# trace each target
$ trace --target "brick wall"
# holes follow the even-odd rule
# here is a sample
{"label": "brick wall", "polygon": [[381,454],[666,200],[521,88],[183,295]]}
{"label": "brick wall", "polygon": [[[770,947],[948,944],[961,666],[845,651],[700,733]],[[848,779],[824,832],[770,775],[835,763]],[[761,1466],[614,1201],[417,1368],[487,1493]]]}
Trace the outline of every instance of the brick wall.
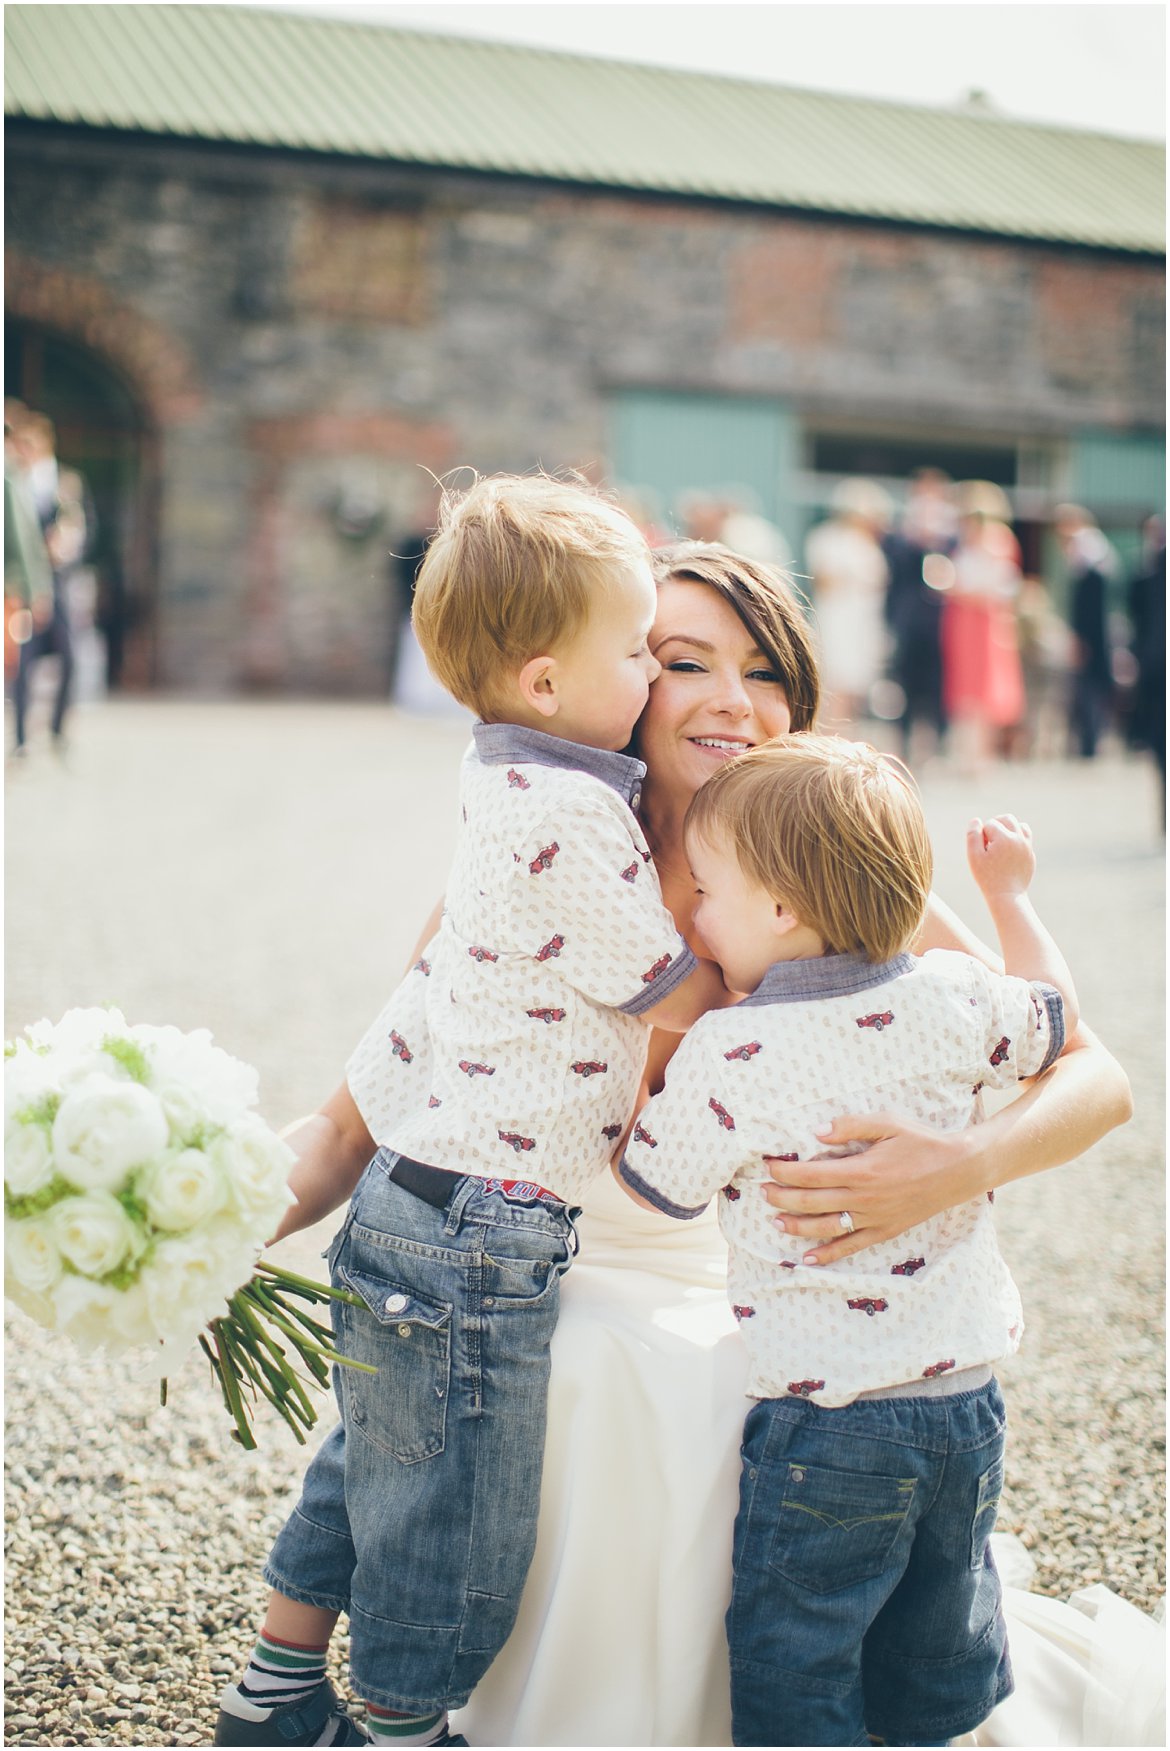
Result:
{"label": "brick wall", "polygon": [[119,370],[159,443],[157,625],[160,680],[222,690],[248,683],[366,693],[386,690],[395,616],[389,552],[426,512],[430,471],[471,463],[483,470],[572,464],[605,471],[607,396],[626,386],[785,396],[802,412],[862,415],[877,423],[928,419],[958,430],[1062,436],[1081,427],[1146,428],[1162,421],[1163,270],[1151,260],[718,206],[208,148],[120,143],[24,128],[9,140],[7,241],[9,314],[78,340]]}

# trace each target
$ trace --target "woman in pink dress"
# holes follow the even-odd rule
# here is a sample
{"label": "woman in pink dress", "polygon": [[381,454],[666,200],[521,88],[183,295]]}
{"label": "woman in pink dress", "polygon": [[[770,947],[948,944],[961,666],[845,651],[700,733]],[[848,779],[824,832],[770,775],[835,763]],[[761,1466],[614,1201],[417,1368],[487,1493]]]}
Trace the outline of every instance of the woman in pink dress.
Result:
{"label": "woman in pink dress", "polygon": [[987,483],[972,483],[961,491],[959,545],[953,557],[953,581],[945,601],[941,632],[942,640],[945,709],[952,728],[953,749],[960,768],[974,777],[992,753],[994,732],[1016,725],[1024,717],[1025,699],[1015,620],[1015,604],[1022,581],[1018,543],[1006,520],[1010,510],[1003,492]]}

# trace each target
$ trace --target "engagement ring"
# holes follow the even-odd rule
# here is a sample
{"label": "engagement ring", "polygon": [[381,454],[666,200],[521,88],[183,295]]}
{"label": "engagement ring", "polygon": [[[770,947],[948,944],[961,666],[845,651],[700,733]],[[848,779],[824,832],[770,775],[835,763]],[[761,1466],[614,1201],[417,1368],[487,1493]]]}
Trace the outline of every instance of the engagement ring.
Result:
{"label": "engagement ring", "polygon": [[845,1233],[851,1234],[854,1232],[855,1226],[852,1216],[846,1210],[839,1213],[839,1219],[841,1227]]}

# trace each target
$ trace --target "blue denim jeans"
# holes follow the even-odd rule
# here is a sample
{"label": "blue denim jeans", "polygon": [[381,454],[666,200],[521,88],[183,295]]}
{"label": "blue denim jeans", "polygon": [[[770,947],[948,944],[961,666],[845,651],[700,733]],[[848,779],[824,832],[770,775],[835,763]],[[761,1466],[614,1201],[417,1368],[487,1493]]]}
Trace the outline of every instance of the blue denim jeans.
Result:
{"label": "blue denim jeans", "polygon": [[1004,1409],[996,1381],[953,1396],[870,1399],[833,1409],[794,1399],[760,1401],[744,1425],[740,1508],[735,1528],[733,1596],[727,1619],[732,1675],[733,1741],[738,1746],[866,1746],[870,1735],[891,1745],[943,1741],[974,1728],[1012,1688],[999,1586],[989,1547],[1003,1476]]}
{"label": "blue denim jeans", "polygon": [[276,1540],[264,1572],[268,1584],[292,1599],[350,1614],[352,1682],[360,1697],[388,1708],[422,1713],[462,1705],[505,1641],[515,1619],[535,1540],[543,1456],[550,1343],[557,1320],[560,1278],[574,1251],[573,1210],[547,1201],[518,1202],[471,1176],[459,1180],[446,1209],[432,1208],[389,1178],[397,1156],[381,1150],[366,1169],[329,1256],[334,1285],[356,1292],[362,1305],[332,1304],[339,1352],[378,1368],[376,1376],[341,1367],[333,1371],[342,1422],[325,1440],[307,1470],[300,1502]]}

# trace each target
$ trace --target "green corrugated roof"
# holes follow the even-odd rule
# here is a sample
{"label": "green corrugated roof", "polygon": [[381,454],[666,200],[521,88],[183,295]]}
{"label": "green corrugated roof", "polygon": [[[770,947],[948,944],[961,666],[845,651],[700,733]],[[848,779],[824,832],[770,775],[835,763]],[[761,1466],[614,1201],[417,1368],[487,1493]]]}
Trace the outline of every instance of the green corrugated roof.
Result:
{"label": "green corrugated roof", "polygon": [[1160,254],[1164,241],[1164,148],[1156,144],[1003,119],[807,91],[306,15],[220,5],[7,5],[5,103],[9,116],[109,129],[305,150],[731,200]]}

